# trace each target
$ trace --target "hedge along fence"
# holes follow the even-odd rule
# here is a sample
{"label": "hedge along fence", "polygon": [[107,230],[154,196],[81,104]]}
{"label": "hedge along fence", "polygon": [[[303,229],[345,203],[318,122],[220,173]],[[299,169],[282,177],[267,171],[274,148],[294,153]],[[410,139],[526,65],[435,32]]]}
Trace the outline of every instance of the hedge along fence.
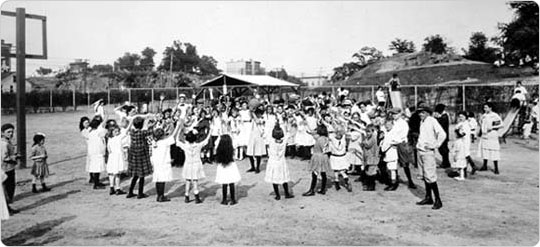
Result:
{"label": "hedge along fence", "polygon": [[[27,113],[66,111],[77,110],[78,106],[90,111],[89,105],[101,98],[107,105],[108,111],[126,101],[134,102],[140,107],[145,103],[149,104],[149,111],[158,111],[161,94],[165,96],[163,108],[174,107],[179,94],[185,94],[189,102],[195,92],[192,88],[140,88],[135,89],[113,89],[103,92],[85,93],[66,90],[33,91],[26,94]],[[482,104],[488,100],[495,104],[495,110],[504,117],[509,109],[509,103],[513,93],[514,84],[502,85],[479,85],[470,84],[466,85],[431,86],[425,85],[405,85],[401,87],[402,102],[404,106],[414,106],[422,100],[432,107],[439,103],[446,104],[448,112],[452,115],[461,110],[471,111],[477,114],[482,112]],[[279,96],[287,101],[290,94],[295,93],[303,97],[310,95],[315,95],[325,92],[329,94],[337,93],[338,86],[322,86],[315,88],[302,88],[294,90],[290,88],[283,88],[270,95],[270,99],[274,99]],[[358,101],[371,100],[375,102],[375,93],[378,86],[363,86],[352,85],[340,87],[349,90],[349,95]],[[2,93],[1,100],[2,114],[11,114],[15,112],[15,93]],[[530,95],[538,94],[538,85],[524,85]]]}

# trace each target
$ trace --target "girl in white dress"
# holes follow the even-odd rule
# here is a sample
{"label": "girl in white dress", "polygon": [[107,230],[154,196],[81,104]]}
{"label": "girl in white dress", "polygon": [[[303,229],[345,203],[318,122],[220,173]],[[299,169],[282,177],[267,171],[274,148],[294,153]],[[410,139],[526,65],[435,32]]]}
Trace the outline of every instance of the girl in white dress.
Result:
{"label": "girl in white dress", "polygon": [[120,174],[127,170],[127,149],[129,145],[126,138],[126,131],[122,132],[120,126],[112,126],[112,135],[109,139],[107,145],[109,156],[106,167],[107,172],[109,176],[110,188],[110,195],[122,195],[127,193],[120,189]]}
{"label": "girl in white dress", "polygon": [[[262,156],[266,155],[266,148],[264,140],[264,124],[263,113],[261,110],[257,109],[254,114],[253,119],[251,123],[251,128],[249,140],[247,148],[246,153],[249,159],[251,167],[247,172],[251,172],[260,173],[260,165]],[[255,159],[256,161],[256,167],[255,164]]]}
{"label": "girl in white dress", "polygon": [[90,123],[90,130],[87,135],[87,152],[88,172],[92,174],[94,185],[93,189],[105,189],[104,184],[99,182],[100,173],[106,171],[105,162],[105,153],[106,149],[105,138],[107,131],[104,127],[104,122],[96,118],[94,118]]}
{"label": "girl in white dress", "polygon": [[235,198],[235,183],[238,183],[241,179],[241,177],[237,165],[234,161],[234,152],[233,141],[230,135],[225,134],[219,137],[218,144],[216,150],[216,155],[215,160],[217,163],[216,177],[215,182],[222,185],[222,200],[221,205],[228,205],[227,196],[227,187],[229,187],[230,196],[231,198],[230,205],[235,205],[237,202]]}
{"label": "girl in white dress", "polygon": [[239,128],[240,126],[237,142],[238,148],[239,146],[240,156],[242,160],[245,155],[248,143],[250,138],[251,132],[251,113],[249,109],[248,108],[248,103],[244,101],[241,105],[241,108],[239,112]]}
{"label": "girl in white dress", "polygon": [[[87,117],[85,116],[80,118],[79,127],[81,135],[84,139],[86,143],[88,139],[88,134],[90,130],[90,125],[89,127],[90,121],[91,120]],[[88,155],[86,158],[85,171],[88,172],[88,164],[89,166]],[[90,180],[89,178],[89,183],[93,183],[93,176],[90,172],[89,174]]]}
{"label": "girl in white dress", "polygon": [[280,200],[281,198],[279,192],[279,185],[282,184],[284,189],[285,198],[293,198],[294,196],[289,193],[288,187],[288,183],[291,179],[290,178],[289,171],[286,160],[285,156],[286,144],[285,139],[284,132],[278,124],[276,124],[272,132],[272,136],[273,140],[269,145],[269,157],[268,162],[266,167],[265,182],[272,183],[275,194],[275,200]]}
{"label": "girl in white dress", "polygon": [[[182,176],[186,181],[185,198],[185,202],[188,203],[190,202],[189,195],[191,185],[193,185],[193,190],[195,198],[195,201],[197,204],[202,203],[199,196],[198,183],[199,179],[205,178],[205,174],[203,168],[201,158],[201,150],[206,144],[210,138],[210,135],[207,135],[205,139],[200,142],[196,142],[197,138],[196,130],[193,130],[184,135],[182,131],[177,140],[176,144],[184,151],[186,159],[183,167]],[[178,123],[181,124],[183,127],[183,123]]]}
{"label": "girl in white dress", "polygon": [[466,113],[462,112],[458,112],[458,122],[455,129],[456,138],[450,151],[451,167],[458,170],[459,176],[453,178],[459,181],[465,179],[465,169],[467,166],[467,153],[470,153],[470,129],[469,124],[466,119]]}
{"label": "girl in white dress", "polygon": [[174,130],[170,135],[166,136],[165,129],[159,128],[154,130],[154,140],[152,144],[152,149],[151,162],[153,166],[153,180],[155,184],[157,195],[156,201],[161,202],[166,202],[171,200],[165,196],[165,183],[173,180],[172,161],[171,157],[170,152],[171,145],[176,144],[175,139],[179,129],[181,128],[180,124],[177,124]]}
{"label": "girl in white dress", "polygon": [[335,177],[334,183],[336,190],[340,190],[339,181],[339,174],[344,178],[345,184],[346,189],[351,193],[352,189],[349,183],[349,179],[346,173],[349,167],[349,162],[347,157],[346,146],[346,140],[344,136],[345,130],[341,126],[337,126],[335,134],[330,136],[329,147],[331,154],[329,162],[331,167],[334,172]]}

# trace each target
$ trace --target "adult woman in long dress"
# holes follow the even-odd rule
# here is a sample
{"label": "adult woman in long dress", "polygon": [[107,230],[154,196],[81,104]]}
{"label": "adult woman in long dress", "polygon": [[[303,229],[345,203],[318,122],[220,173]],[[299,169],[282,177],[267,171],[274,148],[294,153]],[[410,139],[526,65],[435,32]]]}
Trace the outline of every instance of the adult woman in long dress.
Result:
{"label": "adult woman in long dress", "polygon": [[500,148],[498,130],[499,128],[503,127],[502,119],[497,113],[493,112],[493,103],[488,102],[483,105],[484,113],[481,118],[480,123],[481,129],[481,133],[479,145],[479,155],[483,160],[483,166],[478,170],[483,171],[487,170],[487,164],[488,160],[492,160],[494,164],[494,173],[499,174],[498,166],[498,162],[500,159]]}

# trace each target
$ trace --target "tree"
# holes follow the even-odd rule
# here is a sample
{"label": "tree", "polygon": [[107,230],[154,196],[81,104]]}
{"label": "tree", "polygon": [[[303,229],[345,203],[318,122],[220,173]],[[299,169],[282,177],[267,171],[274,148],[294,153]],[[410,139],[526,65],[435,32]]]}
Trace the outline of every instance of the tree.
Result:
{"label": "tree", "polygon": [[394,50],[398,53],[412,53],[416,51],[416,49],[414,43],[405,39],[402,40],[398,38],[397,38],[393,41],[391,41],[391,43],[389,47],[390,50]]}
{"label": "tree", "polygon": [[465,58],[472,60],[477,61],[492,63],[497,59],[497,49],[492,47],[488,47],[488,39],[483,32],[476,32],[471,35],[468,50],[464,50],[465,54]]}
{"label": "tree", "polygon": [[141,69],[141,56],[137,54],[133,53],[126,52],[122,57],[118,58],[115,64],[118,70],[136,71],[140,71]]}
{"label": "tree", "polygon": [[100,73],[111,73],[113,70],[113,66],[109,64],[106,64],[102,65],[96,65],[92,66],[92,71],[94,71]]}
{"label": "tree", "polygon": [[445,41],[443,37],[438,34],[437,34],[425,38],[425,42],[423,45],[423,49],[424,51],[431,52],[437,54],[444,54],[448,52],[448,46]]}
{"label": "tree", "polygon": [[374,47],[370,47],[366,46],[362,48],[356,53],[352,55],[355,57],[359,60],[358,64],[361,66],[366,66],[375,62],[383,58],[385,58],[384,57],[381,51],[378,50]]}
{"label": "tree", "polygon": [[216,75],[220,73],[220,70],[217,69],[217,60],[215,60],[212,56],[208,56],[204,55],[200,58],[198,66],[200,69],[201,76],[202,75]]}
{"label": "tree", "polygon": [[42,76],[47,75],[51,73],[52,73],[52,69],[48,68],[38,67],[40,68],[36,70],[37,73]]}
{"label": "tree", "polygon": [[495,42],[502,47],[506,60],[511,63],[515,63],[528,55],[531,58],[538,58],[539,52],[539,43],[538,39],[539,35],[539,8],[536,2],[529,1],[522,2],[510,2],[509,5],[514,11],[514,19],[508,24],[500,23],[498,27],[501,32],[500,36],[494,39]]}
{"label": "tree", "polygon": [[361,69],[365,67],[366,66],[362,66],[357,63],[353,62],[348,62],[350,63],[345,63],[341,66],[333,69],[334,73],[331,78],[331,82],[336,82],[348,79],[348,78]]}
{"label": "tree", "polygon": [[141,62],[141,67],[145,70],[151,70],[154,68],[155,64],[153,59],[154,55],[155,57],[156,51],[149,47],[147,47],[141,52],[142,58],[140,62]]}

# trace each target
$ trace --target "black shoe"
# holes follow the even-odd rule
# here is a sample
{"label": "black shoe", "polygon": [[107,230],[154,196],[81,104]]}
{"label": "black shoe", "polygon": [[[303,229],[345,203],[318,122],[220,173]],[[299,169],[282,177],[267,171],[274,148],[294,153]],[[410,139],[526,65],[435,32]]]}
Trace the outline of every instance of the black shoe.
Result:
{"label": "black shoe", "polygon": [[322,188],[318,191],[316,192],[319,194],[325,195],[326,191],[327,190]]}
{"label": "black shoe", "polygon": [[494,170],[494,174],[498,175],[499,173],[499,171],[498,170]]}
{"label": "black shoe", "polygon": [[190,201],[189,196],[185,196],[185,200],[184,201],[185,203],[189,203]]}
{"label": "black shoe", "polygon": [[274,199],[276,200],[280,200],[281,199],[280,195],[276,195]]}
{"label": "black shoe", "polygon": [[413,189],[417,189],[417,186],[411,181],[410,183],[409,181],[408,188]]}
{"label": "black shoe", "polygon": [[135,194],[130,192],[130,193],[127,194],[126,198],[132,198],[136,196]]}
{"label": "black shoe", "polygon": [[160,202],[167,202],[171,200],[165,196],[161,196],[159,197],[158,197],[157,201]]}
{"label": "black shoe", "polygon": [[12,208],[8,206],[8,213],[11,215],[19,213],[21,211]]}
{"label": "black shoe", "polygon": [[115,192],[116,195],[123,195],[128,193],[120,189],[117,189]]}
{"label": "black shoe", "polygon": [[202,203],[202,201],[199,196],[198,194],[196,195],[195,196],[195,203],[198,204]]}
{"label": "black shoe", "polygon": [[260,172],[259,168],[258,170],[257,168],[255,171],[256,174],[259,174]]}
{"label": "black shoe", "polygon": [[335,188],[337,191],[341,189],[340,188],[339,182],[334,182]]}
{"label": "black shoe", "polygon": [[142,199],[148,197],[148,195],[143,193],[142,194],[138,194],[137,197],[137,199]]}
{"label": "black shoe", "polygon": [[427,197],[421,201],[416,203],[418,205],[430,205],[434,203],[431,197]]}
{"label": "black shoe", "polygon": [[487,166],[483,166],[477,171],[487,171],[487,169],[488,171]]}
{"label": "black shoe", "polygon": [[115,189],[112,187],[110,189],[110,193],[108,194],[112,195],[115,195],[116,193]]}
{"label": "black shoe", "polygon": [[314,196],[315,194],[316,193],[312,190],[310,190],[302,194],[302,196]]}
{"label": "black shoe", "polygon": [[348,181],[346,181],[345,186],[345,187],[348,192],[352,192],[352,187]]}
{"label": "black shoe", "polygon": [[225,199],[221,201],[222,206],[223,205],[227,205],[228,204],[227,199],[226,201]]}
{"label": "black shoe", "polygon": [[290,195],[285,195],[286,200],[287,199],[294,198],[294,195],[288,194]]}
{"label": "black shoe", "polygon": [[393,185],[391,185],[393,184],[389,185],[383,189],[385,190],[383,191],[390,191],[392,189]]}
{"label": "black shoe", "polygon": [[389,190],[389,191],[393,191],[397,190],[397,189],[399,186],[399,182],[396,181]]}
{"label": "black shoe", "polygon": [[45,192],[51,191],[51,189],[47,187],[45,183],[42,183],[42,190],[40,191]]}
{"label": "black shoe", "polygon": [[253,168],[251,168],[246,171],[247,172],[253,172],[257,171]]}
{"label": "black shoe", "polygon": [[237,201],[233,199],[232,201],[231,199],[230,205],[234,205],[237,204]]}
{"label": "black shoe", "polygon": [[435,210],[440,209],[442,206],[442,201],[439,199],[437,199],[433,205],[432,209]]}
{"label": "black shoe", "polygon": [[471,173],[469,174],[474,175],[476,173],[477,169],[473,166],[471,170]]}
{"label": "black shoe", "polygon": [[32,184],[32,192],[35,193],[39,193],[39,191],[37,189],[35,184]]}

